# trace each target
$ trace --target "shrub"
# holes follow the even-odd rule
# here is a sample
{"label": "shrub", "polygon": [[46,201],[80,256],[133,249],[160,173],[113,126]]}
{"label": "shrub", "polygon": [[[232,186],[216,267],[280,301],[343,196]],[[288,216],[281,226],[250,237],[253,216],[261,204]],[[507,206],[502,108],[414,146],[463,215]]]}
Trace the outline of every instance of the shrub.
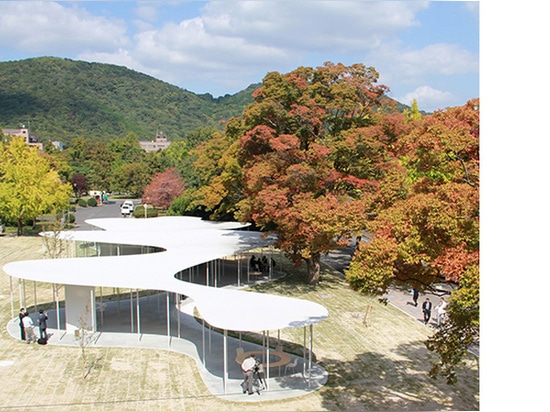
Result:
{"label": "shrub", "polygon": [[[144,206],[140,205],[141,206],[136,206],[133,215],[134,218],[145,218],[145,210]],[[158,210],[152,206],[148,206],[147,211],[147,218],[159,217],[158,216]]]}
{"label": "shrub", "polygon": [[97,202],[95,198],[92,197],[87,200],[87,205],[91,207],[95,207],[97,206]]}
{"label": "shrub", "polygon": [[81,207],[87,207],[87,203],[86,200],[85,200],[81,198],[82,199],[78,199],[78,205]]}

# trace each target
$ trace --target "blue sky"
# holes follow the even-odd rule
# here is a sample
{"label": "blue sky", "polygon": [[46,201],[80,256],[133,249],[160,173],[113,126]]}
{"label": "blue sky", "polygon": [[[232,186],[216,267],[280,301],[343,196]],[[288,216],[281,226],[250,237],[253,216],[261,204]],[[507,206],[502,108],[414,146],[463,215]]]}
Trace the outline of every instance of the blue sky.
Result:
{"label": "blue sky", "polygon": [[421,110],[431,111],[465,104],[468,100],[479,96],[479,2],[354,1],[335,0],[219,1],[150,0],[146,1],[70,1],[60,2],[0,1],[0,61],[16,60],[47,55],[126,66],[196,93],[210,93],[215,96],[236,93],[252,83],[259,83],[270,70],[286,73],[300,66],[316,67],[327,61],[346,64],[363,63],[376,69],[380,75],[380,82],[390,88],[390,96],[406,104],[416,99]]}

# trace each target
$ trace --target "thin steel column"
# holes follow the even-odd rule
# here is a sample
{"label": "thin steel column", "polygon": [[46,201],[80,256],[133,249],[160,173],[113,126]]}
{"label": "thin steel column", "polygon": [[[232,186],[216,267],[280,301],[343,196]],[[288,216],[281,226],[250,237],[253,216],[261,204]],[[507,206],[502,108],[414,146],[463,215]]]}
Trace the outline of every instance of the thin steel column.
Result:
{"label": "thin steel column", "polygon": [[217,259],[212,262],[213,269],[214,287],[217,288],[218,278],[218,261]]}
{"label": "thin steel column", "polygon": [[269,335],[269,331],[268,329],[267,334],[266,344],[267,350],[266,356],[267,362],[266,360],[267,367],[267,371],[266,375],[267,377],[267,381],[269,381],[270,375],[270,354]]}
{"label": "thin steel column", "polygon": [[38,311],[37,306],[37,294],[36,285],[36,281],[33,281],[34,293],[34,305],[35,313],[39,312]]}
{"label": "thin steel column", "polygon": [[101,326],[103,326],[104,320],[104,316],[103,311],[104,313],[104,308],[102,298],[102,287],[100,287],[100,322]]}
{"label": "thin steel column", "polygon": [[237,281],[238,287],[240,287],[241,273],[241,258],[240,253],[237,257]]}
{"label": "thin steel column", "polygon": [[136,308],[137,328],[137,332],[139,336],[139,340],[141,340],[141,336],[140,317],[140,304],[139,291],[140,290],[136,289]]}
{"label": "thin steel column", "polygon": [[23,300],[22,285],[22,279],[18,279],[19,293],[19,307],[22,308],[24,307],[26,310],[26,307]]}
{"label": "thin steel column", "polygon": [[131,333],[134,333],[134,317],[133,298],[133,291],[134,290],[130,289],[130,308],[131,326]]}
{"label": "thin steel column", "polygon": [[203,367],[206,367],[206,363],[205,344],[205,323],[203,318],[202,320],[202,359]]}
{"label": "thin steel column", "polygon": [[310,324],[310,334],[309,345],[309,349],[308,374],[308,386],[310,383],[311,379],[312,359],[313,336],[313,324]]}
{"label": "thin steel column", "polygon": [[[91,310],[95,310],[95,306],[94,289],[90,289],[90,307],[94,309]],[[97,321],[96,316],[92,316],[92,332],[98,331],[97,330]]]}
{"label": "thin steel column", "polygon": [[169,347],[170,345],[170,338],[171,334],[170,325],[170,296],[169,292],[166,292],[166,303],[167,323],[167,333],[169,340]]}
{"label": "thin steel column", "polygon": [[13,318],[15,317],[14,306],[13,287],[12,282],[12,276],[9,276],[10,288],[10,296],[11,314],[11,318]]}
{"label": "thin steel column", "polygon": [[61,330],[60,319],[60,315],[59,298],[58,287],[55,283],[54,285],[55,291],[56,313],[57,323],[57,328]]}
{"label": "thin steel column", "polygon": [[[178,338],[181,338],[181,299],[180,294],[178,294],[176,295],[177,299],[177,332]],[[182,276],[183,278],[183,273]]]}
{"label": "thin steel column", "polygon": [[306,334],[307,330],[305,325],[304,327],[303,332],[303,371],[303,375],[305,378],[306,364]]}
{"label": "thin steel column", "polygon": [[228,330],[224,329],[223,340],[223,380],[224,394],[227,393],[228,368],[227,351],[227,331]]}

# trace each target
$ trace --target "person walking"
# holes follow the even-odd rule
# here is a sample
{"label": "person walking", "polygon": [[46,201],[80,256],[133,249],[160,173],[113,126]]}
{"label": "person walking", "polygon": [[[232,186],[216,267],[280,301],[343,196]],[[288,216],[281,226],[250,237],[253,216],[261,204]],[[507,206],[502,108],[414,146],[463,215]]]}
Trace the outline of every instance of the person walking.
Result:
{"label": "person walking", "polygon": [[31,317],[29,316],[28,312],[25,312],[25,316],[23,318],[23,322],[25,327],[25,331],[27,343],[36,342],[37,339],[34,330],[34,324]]}
{"label": "person walking", "polygon": [[23,321],[24,316],[25,317],[26,310],[24,307],[20,309],[19,316],[19,320],[20,332],[21,340],[26,341],[25,328]]}
{"label": "person walking", "polygon": [[422,309],[424,316],[424,321],[427,325],[431,317],[432,304],[429,299],[430,298],[426,298],[426,299],[422,305]]}
{"label": "person walking", "polygon": [[40,338],[46,340],[46,342],[48,338],[47,333],[47,321],[48,317],[46,312],[41,309],[39,311],[38,321],[39,331]]}
{"label": "person walking", "polygon": [[437,321],[437,325],[440,325],[444,323],[446,315],[446,309],[447,303],[444,298],[440,298],[439,304],[436,308]]}
{"label": "person walking", "polygon": [[253,377],[254,369],[256,366],[256,361],[255,356],[256,355],[252,354],[244,360],[241,365],[242,370],[244,375],[244,380],[241,384],[242,389],[244,393],[248,392],[249,396],[254,394],[253,381]]}
{"label": "person walking", "polygon": [[417,307],[419,295],[419,291],[415,288],[414,287],[412,291],[414,306]]}

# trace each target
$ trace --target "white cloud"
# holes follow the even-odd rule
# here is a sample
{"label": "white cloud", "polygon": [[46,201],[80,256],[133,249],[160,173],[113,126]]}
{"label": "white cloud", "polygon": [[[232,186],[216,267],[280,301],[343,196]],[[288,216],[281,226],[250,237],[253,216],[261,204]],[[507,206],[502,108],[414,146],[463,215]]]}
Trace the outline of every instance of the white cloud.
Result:
{"label": "white cloud", "polygon": [[406,94],[405,96],[396,98],[399,102],[409,105],[416,99],[418,106],[420,110],[431,111],[439,108],[443,108],[451,105],[455,96],[452,93],[436,90],[428,86],[422,86],[417,88],[412,92]]}
{"label": "white cloud", "polygon": [[393,35],[399,31],[418,24],[414,17],[420,9],[428,8],[428,2],[412,2],[336,1],[259,1],[227,2],[217,1],[208,3],[204,10],[203,18],[205,29],[210,33],[222,36],[247,38],[255,42],[285,47],[301,52],[308,51],[325,50],[332,47],[343,53],[375,47],[385,38]]}
{"label": "white cloud", "polygon": [[479,68],[478,57],[472,53],[456,45],[444,44],[431,44],[419,50],[413,50],[404,52],[396,57],[396,62],[400,67],[401,75],[417,76],[432,73],[436,73],[449,75],[456,74],[476,72]]}
{"label": "white cloud", "polygon": [[137,8],[135,10],[136,15],[141,19],[148,22],[153,22],[157,20],[158,16],[158,3],[152,3],[139,3]]}
{"label": "white cloud", "polygon": [[[192,78],[194,83],[211,84],[202,90],[216,94],[216,87],[228,87],[237,91],[262,78],[269,71],[278,70],[283,72],[308,63],[305,56],[316,52],[326,54],[327,49],[339,54],[353,53],[362,50],[374,49],[401,30],[418,24],[414,17],[417,11],[427,7],[428,2],[316,1],[218,1],[205,3],[201,16],[175,23],[168,23],[142,31],[135,36],[133,48],[126,55],[117,50],[111,58],[106,54],[87,53],[86,59],[108,62],[126,60],[132,63],[134,68],[186,88]],[[330,57],[314,63],[321,64]],[[352,63],[360,62],[356,57]]]}
{"label": "white cloud", "polygon": [[19,51],[35,53],[39,55],[69,54],[85,50],[108,51],[129,46],[125,23],[121,20],[96,16],[79,7],[65,7],[55,2],[23,2],[0,2],[0,47],[7,49],[15,49]]}
{"label": "white cloud", "polygon": [[370,58],[377,62],[377,66],[384,77],[383,81],[390,83],[397,79],[403,82],[416,83],[420,80],[429,78],[434,75],[447,75],[477,73],[479,69],[479,60],[477,55],[456,45],[439,43],[428,45],[421,49],[410,49],[402,50],[396,41],[392,44],[387,44],[370,54]]}

